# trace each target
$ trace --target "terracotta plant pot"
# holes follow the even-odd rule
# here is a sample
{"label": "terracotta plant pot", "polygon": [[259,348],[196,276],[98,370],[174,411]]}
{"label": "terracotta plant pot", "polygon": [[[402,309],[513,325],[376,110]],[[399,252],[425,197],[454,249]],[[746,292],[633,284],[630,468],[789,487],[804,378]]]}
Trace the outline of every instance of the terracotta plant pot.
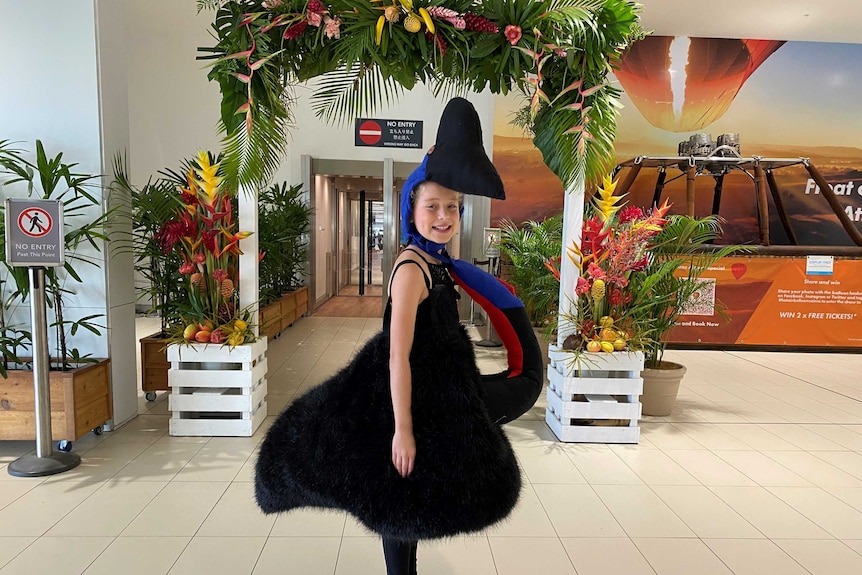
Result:
{"label": "terracotta plant pot", "polygon": [[643,390],[640,400],[642,407],[642,414],[652,416],[666,416],[671,414],[678,392],[680,383],[687,370],[683,365],[671,362],[663,361],[656,367],[644,368],[641,374],[643,381]]}

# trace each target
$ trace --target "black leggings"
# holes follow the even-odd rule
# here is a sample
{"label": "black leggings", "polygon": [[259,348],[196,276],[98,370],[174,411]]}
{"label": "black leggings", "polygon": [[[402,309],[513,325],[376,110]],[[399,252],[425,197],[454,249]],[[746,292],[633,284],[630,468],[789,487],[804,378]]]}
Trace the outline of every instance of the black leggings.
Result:
{"label": "black leggings", "polygon": [[416,555],[418,543],[416,540],[403,540],[383,537],[382,542],[387,571],[387,575],[417,575],[417,562]]}

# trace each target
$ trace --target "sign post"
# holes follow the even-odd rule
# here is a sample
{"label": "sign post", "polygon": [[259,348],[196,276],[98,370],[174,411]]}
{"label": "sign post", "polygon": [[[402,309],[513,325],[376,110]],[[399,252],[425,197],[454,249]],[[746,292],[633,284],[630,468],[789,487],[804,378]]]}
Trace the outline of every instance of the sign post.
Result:
{"label": "sign post", "polygon": [[8,464],[8,473],[13,476],[30,477],[53,475],[73,468],[80,464],[81,458],[77,454],[54,450],[51,429],[49,362],[46,310],[45,267],[61,267],[64,263],[63,204],[57,200],[7,199],[5,203],[5,222],[6,260],[9,265],[29,268],[34,389],[34,405],[36,429],[36,453],[23,456]]}

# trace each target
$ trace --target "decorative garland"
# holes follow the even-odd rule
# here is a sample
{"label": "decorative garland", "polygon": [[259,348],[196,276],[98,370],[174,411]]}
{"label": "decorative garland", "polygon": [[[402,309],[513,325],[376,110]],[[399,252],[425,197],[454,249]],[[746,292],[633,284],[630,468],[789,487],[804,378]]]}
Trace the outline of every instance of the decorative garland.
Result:
{"label": "decorative garland", "polygon": [[320,77],[312,102],[317,115],[328,121],[346,121],[371,113],[381,105],[397,101],[401,93],[424,81],[437,92],[489,91],[503,94],[518,88],[528,101],[518,117],[520,124],[531,131],[545,161],[567,188],[578,180],[597,181],[612,165],[619,90],[607,83],[607,76],[616,66],[622,50],[643,35],[638,24],[638,6],[632,1],[610,0],[332,0],[325,5],[321,0],[199,1],[198,5],[218,8],[213,28],[219,43],[213,48],[200,48],[204,59],[215,59],[208,78],[219,83],[222,95],[221,124],[226,135],[224,167],[229,179],[244,185],[260,186],[270,178],[283,156],[290,113],[288,86]]}

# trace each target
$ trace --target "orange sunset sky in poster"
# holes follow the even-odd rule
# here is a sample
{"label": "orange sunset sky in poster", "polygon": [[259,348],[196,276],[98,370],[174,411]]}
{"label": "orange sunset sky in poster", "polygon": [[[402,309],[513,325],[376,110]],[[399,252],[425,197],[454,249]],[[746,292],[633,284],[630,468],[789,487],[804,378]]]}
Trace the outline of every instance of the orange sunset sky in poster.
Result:
{"label": "orange sunset sky in poster", "polygon": [[[642,77],[636,82],[625,78],[634,95],[623,93],[616,148],[618,162],[641,156],[677,156],[677,145],[694,133],[710,133],[714,139],[722,133],[739,133],[742,156],[785,157],[808,157],[830,182],[850,187],[852,193],[838,198],[854,215],[862,231],[862,116],[859,112],[858,95],[862,93],[862,45],[797,42],[742,45],[746,41],[695,39],[691,44],[690,62],[698,63],[690,75],[698,81],[699,88],[686,88],[684,94],[691,111],[684,121],[667,121],[667,113],[651,109],[648,102],[667,97],[667,71],[649,69],[649,59],[639,67]],[[507,201],[492,201],[491,225],[506,217],[518,223],[531,219],[539,220],[563,208],[563,192],[559,181],[543,164],[540,153],[520,131],[508,124],[521,103],[520,94],[497,98],[494,128],[494,161],[507,188]],[[807,187],[808,174],[801,166],[774,172],[799,242],[805,245],[852,245],[825,200]],[[757,240],[753,183],[740,173],[725,178],[721,214],[726,219],[726,242],[749,243]],[[644,169],[631,189],[630,202],[645,206],[651,202],[657,171]],[[679,212],[684,208],[685,182],[678,170],[669,170],[665,193]],[[711,211],[714,181],[710,176],[697,179],[696,215],[706,215]],[[704,101],[710,97],[710,88],[724,111],[713,121],[692,131],[673,131],[681,125],[697,126],[697,118],[706,114]],[[788,242],[774,208],[770,204],[772,244]],[[744,49],[762,49],[756,66],[744,61]],[[641,42],[659,43],[665,51],[668,38],[650,37]],[[664,123],[664,129],[649,122]]]}

